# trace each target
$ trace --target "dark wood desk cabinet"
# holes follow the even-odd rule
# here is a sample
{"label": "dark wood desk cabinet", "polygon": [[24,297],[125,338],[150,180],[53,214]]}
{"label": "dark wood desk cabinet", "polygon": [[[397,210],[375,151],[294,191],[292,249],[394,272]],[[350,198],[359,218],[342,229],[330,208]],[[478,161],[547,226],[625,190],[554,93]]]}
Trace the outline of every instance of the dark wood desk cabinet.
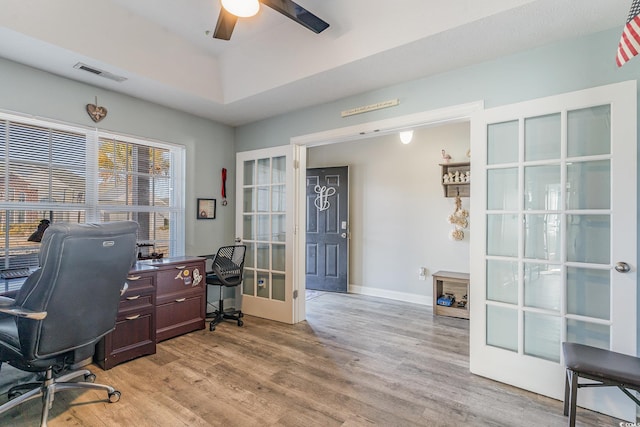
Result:
{"label": "dark wood desk cabinet", "polygon": [[127,282],[129,287],[121,297],[119,310],[115,329],[104,337],[97,345],[94,360],[104,369],[109,369],[118,364],[145,355],[154,354],[156,350],[156,273],[154,268],[141,268],[130,271]]}
{"label": "dark wood desk cabinet", "polygon": [[153,263],[158,269],[156,275],[157,290],[156,301],[156,338],[158,342],[189,332],[205,328],[206,306],[205,277],[205,259],[195,257],[175,257],[166,260],[161,265]]}
{"label": "dark wood desk cabinet", "polygon": [[156,353],[156,343],[185,333],[204,328],[206,300],[205,283],[205,259],[195,257],[174,257],[165,259],[142,261],[137,263],[135,268],[130,271],[127,290],[122,296],[115,330],[107,335],[97,344],[94,359],[103,369],[109,369],[118,364],[145,355]]}

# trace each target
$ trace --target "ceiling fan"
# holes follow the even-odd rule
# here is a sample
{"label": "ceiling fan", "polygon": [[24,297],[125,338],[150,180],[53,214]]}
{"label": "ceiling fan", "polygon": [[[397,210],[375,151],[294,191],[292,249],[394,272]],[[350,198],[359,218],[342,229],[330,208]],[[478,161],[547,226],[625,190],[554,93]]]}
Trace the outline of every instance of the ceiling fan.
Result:
{"label": "ceiling fan", "polygon": [[273,9],[303,26],[316,33],[320,33],[330,26],[329,24],[301,6],[291,0],[250,0],[254,7],[252,11],[245,14],[240,13],[235,15],[226,8],[232,9],[234,3],[238,2],[238,0],[223,0],[221,9],[213,36],[215,38],[223,40],[230,40],[234,28],[239,16],[242,17],[252,16],[256,14],[259,8],[259,2]]}

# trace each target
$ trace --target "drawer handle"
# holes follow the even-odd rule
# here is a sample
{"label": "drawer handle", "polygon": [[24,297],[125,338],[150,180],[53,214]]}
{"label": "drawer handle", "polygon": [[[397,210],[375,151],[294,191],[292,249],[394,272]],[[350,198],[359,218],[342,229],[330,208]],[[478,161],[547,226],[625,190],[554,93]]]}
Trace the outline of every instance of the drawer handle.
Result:
{"label": "drawer handle", "polygon": [[140,276],[128,276],[127,279],[130,280],[135,281],[140,279],[142,277]]}
{"label": "drawer handle", "polygon": [[134,296],[126,297],[127,300],[135,300],[139,298],[140,296],[141,295],[138,295]]}
{"label": "drawer handle", "polygon": [[126,319],[129,320],[134,320],[140,317],[140,314],[138,314],[131,316],[127,316]]}
{"label": "drawer handle", "polygon": [[176,299],[175,302],[182,302],[186,301],[186,298],[179,298],[181,299]]}
{"label": "drawer handle", "polygon": [[187,266],[185,265],[181,266],[176,266],[175,269],[177,269],[181,270],[185,268]]}

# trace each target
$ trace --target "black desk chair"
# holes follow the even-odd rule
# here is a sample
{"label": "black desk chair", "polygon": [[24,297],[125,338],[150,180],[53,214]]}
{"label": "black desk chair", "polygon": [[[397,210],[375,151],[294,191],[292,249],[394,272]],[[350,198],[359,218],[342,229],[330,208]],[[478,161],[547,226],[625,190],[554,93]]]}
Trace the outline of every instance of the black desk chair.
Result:
{"label": "black desk chair", "polygon": [[[74,363],[74,355],[78,352],[91,352],[97,341],[114,328],[119,305],[120,293],[125,284],[126,277],[135,260],[137,223],[129,221],[102,224],[53,224],[45,232],[39,257],[41,267],[28,277],[14,299],[0,296],[0,362],[6,362],[18,369],[30,372],[43,373],[43,382],[28,392],[0,406],[0,413],[4,413],[25,402],[37,398],[42,398],[41,426],[46,426],[48,415],[56,392],[71,389],[97,389],[107,391],[110,403],[120,399],[120,392],[109,386],[92,383],[96,376],[86,369],[65,373],[65,368]],[[80,376],[87,382],[68,382]]]}
{"label": "black desk chair", "polygon": [[223,291],[224,287],[236,287],[242,283],[243,277],[243,269],[246,250],[246,245],[237,245],[233,246],[222,246],[214,256],[204,256],[212,260],[211,271],[207,271],[206,278],[207,285],[215,285],[220,287],[220,293],[218,309],[211,313],[207,313],[207,317],[212,317],[210,324],[210,330],[214,332],[216,325],[227,319],[236,320],[238,327],[243,326],[242,316],[244,316],[241,310],[224,311],[224,296]]}

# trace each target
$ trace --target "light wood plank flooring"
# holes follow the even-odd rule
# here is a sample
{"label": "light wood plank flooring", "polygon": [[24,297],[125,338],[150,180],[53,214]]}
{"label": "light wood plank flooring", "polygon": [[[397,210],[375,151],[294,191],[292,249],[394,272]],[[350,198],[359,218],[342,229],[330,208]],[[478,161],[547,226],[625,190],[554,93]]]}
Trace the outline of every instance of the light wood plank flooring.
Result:
{"label": "light wood plank flooring", "polygon": [[[49,419],[50,426],[315,426],[566,426],[568,421],[562,414],[562,403],[470,374],[468,368],[468,321],[444,317],[434,317],[429,307],[358,295],[323,294],[307,301],[308,321],[295,325],[286,325],[247,316],[244,327],[238,328],[232,321],[219,325],[216,331],[202,330],[159,343],[156,355],[140,358],[106,371],[93,367],[98,382],[113,385],[123,393],[119,403],[108,404],[104,393],[69,391],[57,394]],[[33,401],[0,417],[0,426],[35,426],[39,422],[40,401]],[[585,410],[578,410],[578,426],[618,426],[617,420]]]}

